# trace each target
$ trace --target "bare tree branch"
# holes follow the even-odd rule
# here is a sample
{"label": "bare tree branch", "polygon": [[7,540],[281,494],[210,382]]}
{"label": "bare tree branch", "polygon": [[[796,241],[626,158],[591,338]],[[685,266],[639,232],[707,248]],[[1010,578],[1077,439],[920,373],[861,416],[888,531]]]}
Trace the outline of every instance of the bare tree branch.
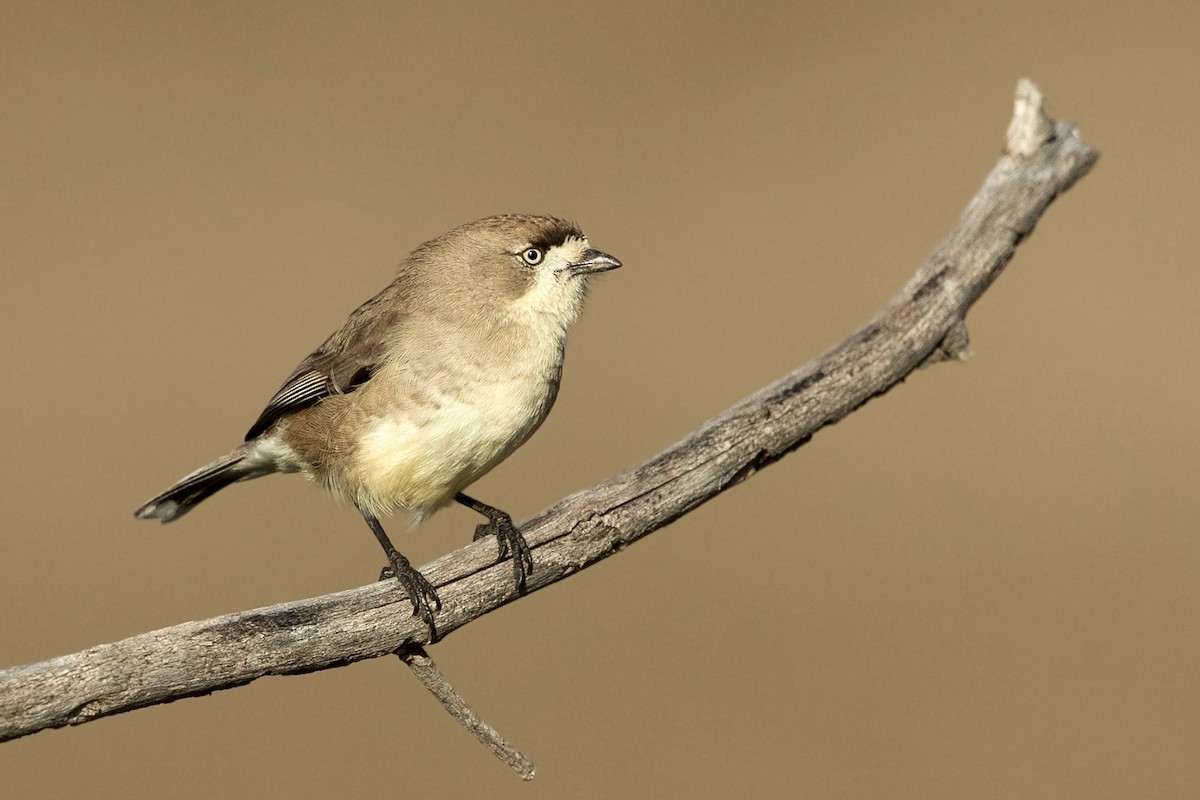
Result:
{"label": "bare tree branch", "polygon": [[[1081,142],[1074,128],[1044,116],[1041,93],[1029,81],[1021,81],[1006,150],[950,234],[923,263],[899,295],[872,321],[838,346],[702,425],[684,440],[637,467],[566,498],[522,525],[537,564],[527,589],[534,592],[596,562],[674,520],[802,445],[814,434],[891,388],[920,366],[963,355],[967,342],[965,314],[1003,269],[1049,204],[1091,169],[1099,155]],[[0,671],[0,740],[245,684],[263,676],[310,672],[397,652],[414,653],[427,642],[429,630],[411,615],[411,604],[390,581],[314,598],[174,626],[43,662]],[[496,544],[490,540],[473,543],[422,568],[445,602],[436,622],[443,636],[516,598],[509,563],[495,564]]]}

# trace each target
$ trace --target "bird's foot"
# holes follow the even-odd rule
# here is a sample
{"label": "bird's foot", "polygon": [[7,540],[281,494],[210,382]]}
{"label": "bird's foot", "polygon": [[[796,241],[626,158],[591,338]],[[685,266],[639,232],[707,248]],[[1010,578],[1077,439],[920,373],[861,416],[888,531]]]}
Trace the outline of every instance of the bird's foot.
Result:
{"label": "bird's foot", "polygon": [[500,561],[512,554],[514,580],[519,593],[525,590],[528,576],[533,572],[533,560],[531,551],[527,542],[508,514],[495,509],[495,514],[490,516],[489,522],[478,525],[473,538],[476,541],[490,535],[496,536],[499,551],[498,556]]}
{"label": "bird's foot", "polygon": [[436,641],[438,637],[432,611],[442,609],[442,603],[435,588],[404,556],[397,552],[388,553],[390,563],[381,570],[380,581],[394,577],[408,596],[413,606],[412,616],[421,618],[431,629],[431,640]]}

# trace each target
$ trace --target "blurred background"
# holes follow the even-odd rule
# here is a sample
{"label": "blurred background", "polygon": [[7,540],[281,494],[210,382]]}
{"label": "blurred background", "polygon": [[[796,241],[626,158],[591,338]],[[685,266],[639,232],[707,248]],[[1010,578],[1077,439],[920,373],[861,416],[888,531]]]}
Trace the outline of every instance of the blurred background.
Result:
{"label": "blurred background", "polygon": [[[1192,797],[1200,777],[1200,565],[1196,463],[1200,271],[1195,262],[1198,7],[1193,3],[689,3],[6,3],[0,15],[0,350],[8,387],[0,395],[0,667],[34,662],[168,625],[362,585],[377,575],[382,554],[357,515],[294,476],[234,487],[168,528],[131,519],[143,500],[235,444],[292,367],[388,279],[411,248],[464,221],[509,210],[570,216],[627,268],[598,280],[571,338],[563,391],[544,429],[471,493],[522,518],[669,445],[715,413],[841,340],[888,301],[951,226],[1001,152],[1017,78],[1036,79],[1054,116],[1073,121],[1103,156],[1095,171],[1057,202],[968,319],[974,357],[921,372],[758,476],[608,561],[474,623],[432,649],[444,671],[481,714],[538,763],[537,779],[524,785],[462,731],[394,658],[279,679],[0,744],[5,797],[328,797],[374,794],[548,798],[795,796],[810,798]],[[468,542],[478,517],[453,507],[412,533],[399,516],[389,526],[417,564]],[[735,598],[717,589],[728,578],[757,587]]]}

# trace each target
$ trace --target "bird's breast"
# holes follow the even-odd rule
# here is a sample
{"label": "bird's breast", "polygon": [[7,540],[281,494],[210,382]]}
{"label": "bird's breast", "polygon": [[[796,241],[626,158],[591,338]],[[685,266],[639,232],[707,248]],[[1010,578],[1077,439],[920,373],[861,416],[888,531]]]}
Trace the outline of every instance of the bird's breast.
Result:
{"label": "bird's breast", "polygon": [[347,486],[356,504],[381,514],[401,506],[413,510],[419,518],[433,512],[507,456],[531,436],[548,413],[556,395],[562,358],[519,361],[503,368],[454,364],[427,376],[402,367],[371,380],[373,396],[362,398],[375,408],[363,418]]}

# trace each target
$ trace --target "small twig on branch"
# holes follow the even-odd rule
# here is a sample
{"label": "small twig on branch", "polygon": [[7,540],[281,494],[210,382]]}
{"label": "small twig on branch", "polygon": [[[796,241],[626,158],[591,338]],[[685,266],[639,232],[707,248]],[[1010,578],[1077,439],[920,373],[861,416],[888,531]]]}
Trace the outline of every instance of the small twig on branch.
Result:
{"label": "small twig on branch", "polygon": [[532,780],[535,770],[535,764],[505,741],[498,732],[481,719],[455,691],[423,648],[417,648],[396,653],[426,688],[434,695],[448,712],[482,744],[499,759],[515,771],[523,780]]}
{"label": "small twig on branch", "polygon": [[[799,447],[821,428],[837,422],[923,365],[963,356],[967,342],[965,314],[994,281],[1050,203],[1091,169],[1099,155],[1080,141],[1074,127],[1045,117],[1040,92],[1029,81],[1020,81],[1006,150],[947,238],[929,256],[903,290],[874,320],[831,350],[712,419],[682,441],[635,468],[568,497],[521,526],[537,563],[527,588],[534,592],[598,561],[662,527]],[[390,582],[166,628],[36,664],[0,670],[0,741],[156,704],[238,686],[264,676],[310,672],[397,652],[415,653],[428,641],[428,627],[410,615],[411,605]],[[509,563],[496,564],[495,541],[479,541],[443,557],[421,570],[437,587],[444,604],[436,620],[443,636],[516,598]]]}

